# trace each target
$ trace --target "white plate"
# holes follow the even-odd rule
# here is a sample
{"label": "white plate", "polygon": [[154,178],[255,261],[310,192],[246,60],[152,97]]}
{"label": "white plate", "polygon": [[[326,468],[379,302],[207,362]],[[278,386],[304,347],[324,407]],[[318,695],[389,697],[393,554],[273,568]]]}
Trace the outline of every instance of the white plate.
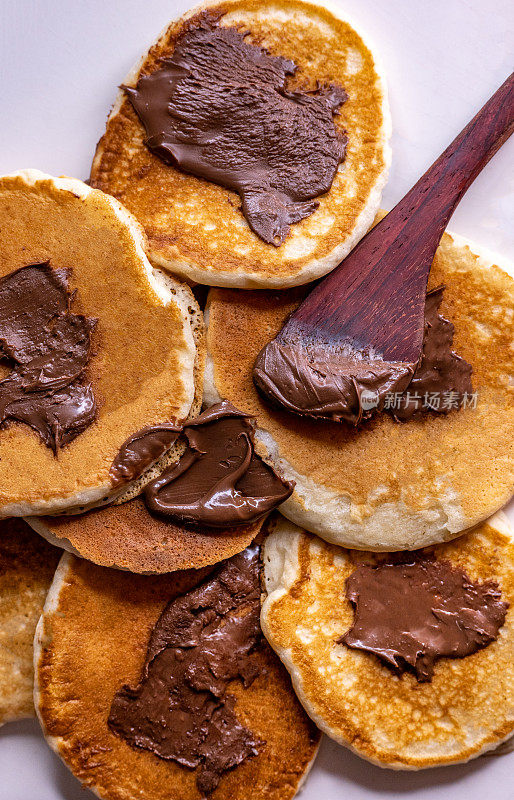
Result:
{"label": "white plate", "polygon": [[[72,0],[18,0],[10,3],[0,0],[0,173],[28,167],[86,178],[94,148],[116,89],[135,60],[169,20],[191,4],[172,0]],[[347,0],[339,3],[345,14],[368,34],[382,58],[388,78],[393,120],[393,166],[382,204],[390,209],[511,72],[514,46],[514,4],[507,0]],[[325,741],[302,795],[302,800],[364,800],[382,798],[413,800],[476,800],[493,795],[496,800],[512,800],[514,793],[514,755],[480,759],[467,765],[410,773],[394,773],[371,766],[331,742]],[[90,797],[45,745],[35,722],[26,721],[5,726],[0,732],[0,800],[86,800]],[[451,228],[514,261],[514,137],[498,153],[465,196],[452,221]],[[510,517],[514,522],[514,508],[511,503]]]}

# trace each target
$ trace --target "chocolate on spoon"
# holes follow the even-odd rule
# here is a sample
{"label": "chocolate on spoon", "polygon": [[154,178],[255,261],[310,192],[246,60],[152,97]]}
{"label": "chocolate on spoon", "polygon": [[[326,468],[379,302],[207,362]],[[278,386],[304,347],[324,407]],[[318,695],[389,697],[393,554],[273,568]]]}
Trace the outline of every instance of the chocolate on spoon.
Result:
{"label": "chocolate on spoon", "polygon": [[314,288],[273,340],[265,346],[256,359],[252,377],[257,387],[272,403],[298,414],[358,424],[363,416],[362,398],[370,391],[375,398],[375,410],[382,410],[386,394],[404,391],[410,382],[422,354],[426,291],[430,267],[444,230],[459,201],[479,173],[514,130],[514,72],[393,210],[366,235],[344,261]]}

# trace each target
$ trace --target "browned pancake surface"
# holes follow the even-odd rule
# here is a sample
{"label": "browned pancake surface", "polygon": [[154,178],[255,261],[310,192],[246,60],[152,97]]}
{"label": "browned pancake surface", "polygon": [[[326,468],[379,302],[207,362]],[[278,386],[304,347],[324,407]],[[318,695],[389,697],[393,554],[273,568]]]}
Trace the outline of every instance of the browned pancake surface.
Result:
{"label": "browned pancake surface", "polygon": [[117,567],[138,573],[163,573],[192,568],[196,569],[219,562],[245,549],[261,530],[262,520],[246,525],[226,530],[186,527],[167,519],[150,514],[141,498],[136,498],[129,502],[91,511],[83,515],[37,518],[36,529],[62,540],[65,548],[68,542],[81,556],[102,566]]}

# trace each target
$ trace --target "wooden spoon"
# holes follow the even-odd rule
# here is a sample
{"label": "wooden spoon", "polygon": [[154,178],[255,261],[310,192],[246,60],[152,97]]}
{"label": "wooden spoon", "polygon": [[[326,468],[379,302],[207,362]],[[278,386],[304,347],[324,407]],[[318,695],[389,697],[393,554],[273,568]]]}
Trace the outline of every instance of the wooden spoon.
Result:
{"label": "wooden spoon", "polygon": [[289,319],[276,338],[263,349],[256,360],[253,375],[257,387],[274,403],[300,414],[358,423],[362,416],[362,395],[367,390],[376,396],[376,407],[381,409],[386,392],[405,390],[421,357],[424,329],[424,313],[428,274],[443,232],[455,208],[469,186],[514,129],[514,72],[393,210],[366,235],[344,261],[316,286]]}

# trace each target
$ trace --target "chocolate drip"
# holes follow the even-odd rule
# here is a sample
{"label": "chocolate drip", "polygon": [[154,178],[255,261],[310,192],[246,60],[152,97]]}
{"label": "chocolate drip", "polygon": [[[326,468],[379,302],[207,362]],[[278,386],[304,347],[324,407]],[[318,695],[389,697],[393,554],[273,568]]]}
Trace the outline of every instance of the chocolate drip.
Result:
{"label": "chocolate drip", "polygon": [[97,320],[71,313],[70,306],[76,294],[69,291],[69,270],[52,269],[48,262],[23,267],[0,279],[0,358],[12,367],[10,374],[0,382],[0,425],[10,421],[27,424],[36,431],[46,446],[56,453],[59,448],[69,443],[95,421],[97,408],[91,385],[85,381],[84,374],[91,357],[91,337]]}
{"label": "chocolate drip", "polygon": [[182,426],[178,426],[172,423],[163,423],[159,425],[149,426],[142,429],[127,439],[120,449],[113,462],[110,469],[110,475],[112,486],[117,487],[138,478],[148,466],[152,464],[172,446],[182,431]]}
{"label": "chocolate drip", "polygon": [[215,575],[194,590],[170,602],[161,615],[152,632],[140,683],[135,689],[125,686],[113,698],[108,723],[110,728],[132,746],[148,750],[160,758],[172,760],[188,768],[198,768],[196,781],[200,792],[210,794],[217,786],[223,774],[259,752],[264,743],[237,719],[235,697],[227,694],[229,682],[239,678],[247,688],[262,671],[258,648],[262,636],[259,623],[260,605],[259,547],[253,545],[219,567]]}
{"label": "chocolate drip", "polygon": [[404,554],[405,563],[386,562],[377,566],[359,565],[346,581],[346,595],[355,610],[353,626],[338,642],[374,654],[395,670],[404,671],[409,668],[414,670],[418,681],[430,681],[433,675],[435,661],[443,657],[462,658],[485,647],[497,638],[499,630],[505,622],[508,603],[501,600],[501,592],[497,583],[491,579],[481,583],[471,580],[463,569],[446,561],[432,560],[422,555]]}
{"label": "chocolate drip", "polygon": [[254,421],[226,401],[212,407],[197,418],[184,426],[184,433],[188,446],[183,456],[146,487],[145,502],[151,511],[172,516],[182,521],[224,528],[247,523],[259,518],[286,500],[293,492],[293,485],[285,481],[254,452]]}
{"label": "chocolate drip", "polygon": [[[370,417],[377,411],[388,410],[396,419],[409,420],[415,414],[426,412],[445,413],[461,405],[465,396],[472,392],[471,378],[472,366],[452,351],[454,325],[437,313],[442,300],[443,286],[427,293],[425,309],[425,324],[422,357],[417,367],[407,363],[383,361],[377,354],[355,350],[336,352],[332,345],[316,342],[312,346],[274,339],[258,354],[252,375],[256,386],[273,404],[298,414],[357,425]],[[443,403],[444,395],[451,393],[452,403]],[[359,382],[354,378],[358,361]],[[387,396],[395,401],[387,406]]]}
{"label": "chocolate drip", "polygon": [[348,97],[341,87],[320,85],[313,91],[286,89],[287,76],[293,75],[298,67],[291,61],[268,53],[260,47],[245,43],[245,36],[235,28],[218,26],[209,15],[204,14],[179,36],[172,55],[161,60],[162,66],[151,74],[140,77],[135,88],[123,87],[147,132],[146,146],[165,162],[238,193],[242,201],[242,211],[253,231],[266,242],[278,246],[283,242],[291,225],[312,214],[319,205],[313,200],[330,189],[339,164],[344,160],[347,138],[336,129],[332,118]]}

